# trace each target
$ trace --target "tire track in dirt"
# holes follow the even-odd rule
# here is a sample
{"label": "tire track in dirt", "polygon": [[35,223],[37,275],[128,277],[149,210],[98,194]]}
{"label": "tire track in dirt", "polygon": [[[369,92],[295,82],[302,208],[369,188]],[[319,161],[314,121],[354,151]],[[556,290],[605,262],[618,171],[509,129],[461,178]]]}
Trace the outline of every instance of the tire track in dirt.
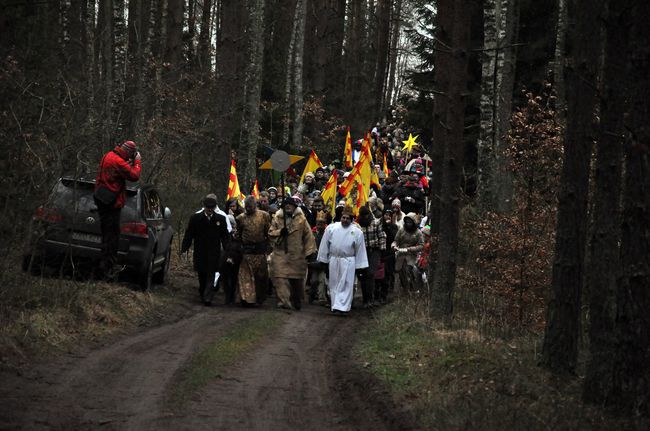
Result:
{"label": "tire track in dirt", "polygon": [[173,410],[167,405],[177,374],[202,346],[214,341],[236,323],[263,313],[279,313],[270,306],[252,310],[217,307],[210,309],[194,307],[195,314],[178,322],[143,331],[91,352],[81,357],[71,355],[56,363],[41,366],[24,376],[12,376],[0,389],[0,429],[108,429],[112,430],[177,429],[206,430],[210,429],[291,430],[383,430],[392,428],[376,412],[361,388],[349,384],[359,372],[351,366],[350,350],[357,329],[369,319],[360,314],[347,318],[332,316],[326,308],[309,306],[286,317],[285,322],[256,346],[254,350],[242,355],[222,376],[193,396],[181,412]]}
{"label": "tire track in dirt", "polygon": [[215,338],[233,324],[251,315],[242,311],[222,308],[206,310],[197,306],[195,315],[171,324],[160,326],[123,339],[106,347],[95,350],[84,357],[69,356],[65,363],[44,365],[30,372],[28,376],[10,378],[0,391],[1,408],[0,415],[0,429],[94,429],[101,426],[105,429],[142,429],[154,419],[162,415],[163,401],[168,386],[177,370],[186,362],[201,344]]}
{"label": "tire track in dirt", "polygon": [[195,397],[184,414],[171,418],[165,418],[152,425],[152,429],[179,429],[192,430],[225,429],[276,430],[316,430],[387,429],[381,420],[366,405],[355,398],[355,404],[349,404],[350,394],[339,392],[341,374],[338,368],[348,365],[340,361],[341,348],[349,348],[350,340],[359,324],[355,317],[343,318],[330,315],[327,309],[319,307],[308,307],[299,312],[294,312],[276,334],[252,352],[244,356],[235,367]]}

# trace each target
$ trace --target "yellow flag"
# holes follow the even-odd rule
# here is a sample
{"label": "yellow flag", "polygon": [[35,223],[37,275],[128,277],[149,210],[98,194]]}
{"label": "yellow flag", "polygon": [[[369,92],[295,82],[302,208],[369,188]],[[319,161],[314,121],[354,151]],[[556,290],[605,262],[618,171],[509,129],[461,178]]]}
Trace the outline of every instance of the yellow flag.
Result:
{"label": "yellow flag", "polygon": [[[363,152],[360,158],[359,163],[360,167],[359,170],[359,177],[360,181],[363,185],[364,190],[366,194],[366,200],[369,192],[372,179],[372,173],[374,172],[374,168],[371,164],[369,153]],[[378,178],[377,181],[378,184]]]}
{"label": "yellow flag", "polygon": [[327,208],[329,206],[332,217],[334,216],[335,212],[336,199],[337,189],[337,179],[338,175],[336,171],[334,171],[328,180],[321,194],[324,202],[324,208]]}
{"label": "yellow flag", "polygon": [[368,199],[368,193],[367,188],[366,190],[361,182],[357,182],[357,196],[356,205],[354,208],[354,214],[357,215],[359,214],[359,209],[367,203]]}
{"label": "yellow flag", "polygon": [[350,132],[350,128],[348,126],[347,131],[346,140],[344,148],[344,165],[347,169],[352,168],[352,144]]}
{"label": "yellow flag", "polygon": [[235,162],[234,160],[231,160],[231,164],[230,173],[229,183],[227,191],[227,199],[235,198],[239,200],[243,200],[243,196],[240,190],[236,169]]}
{"label": "yellow flag", "polygon": [[316,154],[312,149],[310,155],[300,179],[300,185],[304,182],[305,175],[308,171],[314,173],[316,169],[323,166],[323,165]]}

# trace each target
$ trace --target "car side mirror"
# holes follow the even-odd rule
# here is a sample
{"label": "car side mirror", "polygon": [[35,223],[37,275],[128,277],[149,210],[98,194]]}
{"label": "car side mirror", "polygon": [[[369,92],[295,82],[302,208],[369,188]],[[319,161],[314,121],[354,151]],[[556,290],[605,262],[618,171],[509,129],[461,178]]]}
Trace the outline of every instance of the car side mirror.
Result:
{"label": "car side mirror", "polygon": [[172,215],[172,214],[171,210],[167,207],[165,207],[164,212],[164,219],[168,220],[171,219]]}

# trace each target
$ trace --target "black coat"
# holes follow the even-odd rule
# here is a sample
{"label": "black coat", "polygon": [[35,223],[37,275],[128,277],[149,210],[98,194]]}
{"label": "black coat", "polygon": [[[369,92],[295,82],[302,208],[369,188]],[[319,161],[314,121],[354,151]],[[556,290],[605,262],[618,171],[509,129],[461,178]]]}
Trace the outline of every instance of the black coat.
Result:
{"label": "black coat", "polygon": [[193,215],[190,219],[182,242],[181,253],[186,252],[194,242],[194,267],[197,272],[207,272],[218,271],[221,247],[227,244],[229,237],[226,220],[224,216],[214,212],[210,220],[203,211]]}
{"label": "black coat", "polygon": [[393,198],[399,198],[402,211],[406,214],[413,212],[417,214],[422,214],[425,206],[425,196],[423,190],[410,182],[397,188],[393,194]]}

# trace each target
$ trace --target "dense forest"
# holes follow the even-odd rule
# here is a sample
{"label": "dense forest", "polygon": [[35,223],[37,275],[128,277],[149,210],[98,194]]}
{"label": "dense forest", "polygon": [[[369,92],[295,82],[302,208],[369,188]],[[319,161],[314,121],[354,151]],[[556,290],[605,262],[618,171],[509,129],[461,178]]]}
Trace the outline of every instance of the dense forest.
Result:
{"label": "dense forest", "polygon": [[[161,186],[176,217],[193,210],[208,190],[225,199],[231,157],[236,160],[242,190],[250,191],[260,165],[274,148],[305,156],[313,147],[324,162],[342,158],[347,126],[356,137],[378,124],[387,131],[398,126],[417,135],[432,164],[429,219],[434,240],[430,261],[430,316],[452,326],[460,288],[484,299],[476,309],[477,318],[486,324],[505,321],[511,330],[544,332],[539,364],[562,377],[584,372],[584,399],[641,415],[650,415],[650,177],[649,173],[650,37],[645,20],[650,14],[650,3],[642,0],[124,0],[7,0],[0,3],[0,128],[3,138],[0,230],[3,240],[2,273],[16,262],[16,254],[34,208],[44,201],[54,180],[64,174],[93,177],[101,154],[128,138],[138,142],[143,156],[143,179]],[[579,356],[588,354],[586,370],[578,370]]]}

